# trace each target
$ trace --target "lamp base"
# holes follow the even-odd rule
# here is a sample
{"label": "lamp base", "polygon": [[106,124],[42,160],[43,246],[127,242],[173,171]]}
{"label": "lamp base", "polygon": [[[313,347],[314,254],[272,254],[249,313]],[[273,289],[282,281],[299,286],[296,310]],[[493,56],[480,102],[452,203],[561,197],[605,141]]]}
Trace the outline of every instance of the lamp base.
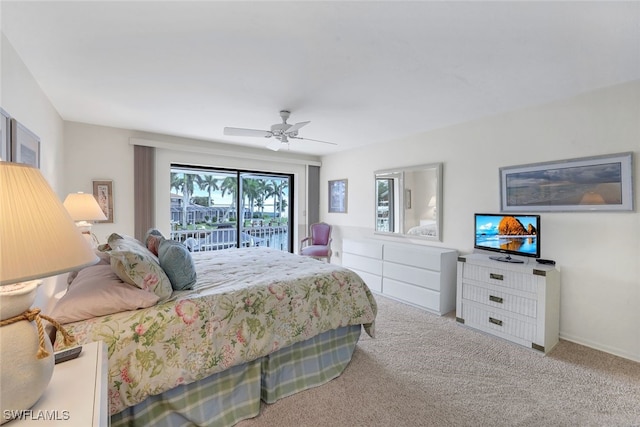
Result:
{"label": "lamp base", "polygon": [[92,224],[87,221],[77,221],[76,225],[85,239],[90,245],[94,249],[96,249],[99,243],[97,238],[92,232]]}
{"label": "lamp base", "polygon": [[43,337],[44,349],[48,352],[48,356],[41,358],[37,356],[41,348],[38,330],[34,322],[29,320],[20,320],[7,324],[9,320],[27,311],[35,298],[35,293],[40,281],[34,281],[21,284],[4,286],[0,290],[0,320],[4,325],[0,327],[0,394],[0,424],[4,424],[12,419],[20,416],[20,411],[31,408],[43,394],[51,379],[54,367],[54,358],[52,345],[47,335]]}

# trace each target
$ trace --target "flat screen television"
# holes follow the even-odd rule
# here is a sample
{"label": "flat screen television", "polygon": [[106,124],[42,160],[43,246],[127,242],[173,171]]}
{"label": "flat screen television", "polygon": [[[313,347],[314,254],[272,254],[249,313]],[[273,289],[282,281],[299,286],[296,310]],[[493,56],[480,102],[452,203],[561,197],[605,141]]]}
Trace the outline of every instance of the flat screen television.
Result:
{"label": "flat screen television", "polygon": [[503,256],[493,256],[489,258],[500,261],[523,263],[521,259],[511,257],[511,255],[540,258],[540,216],[523,214],[514,215],[502,214],[485,214],[475,213],[474,224],[475,235],[474,248],[504,254]]}

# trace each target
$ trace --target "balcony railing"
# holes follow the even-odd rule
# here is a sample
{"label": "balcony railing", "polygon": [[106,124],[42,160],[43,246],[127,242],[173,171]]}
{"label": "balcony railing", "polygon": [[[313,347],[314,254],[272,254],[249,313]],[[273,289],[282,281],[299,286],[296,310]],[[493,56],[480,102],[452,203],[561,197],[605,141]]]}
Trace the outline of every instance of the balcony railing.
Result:
{"label": "balcony railing", "polygon": [[[192,252],[211,251],[231,248],[237,246],[237,228],[219,228],[208,230],[176,230],[171,232],[171,239],[181,242]],[[256,226],[243,228],[241,234],[241,247],[262,246],[282,250],[288,250],[288,228],[285,224],[276,226]]]}

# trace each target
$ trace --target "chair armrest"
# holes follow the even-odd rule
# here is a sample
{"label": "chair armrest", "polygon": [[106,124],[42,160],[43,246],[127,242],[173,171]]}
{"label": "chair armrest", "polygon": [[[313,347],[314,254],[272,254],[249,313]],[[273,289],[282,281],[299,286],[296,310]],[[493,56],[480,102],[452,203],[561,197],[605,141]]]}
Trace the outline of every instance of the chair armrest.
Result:
{"label": "chair armrest", "polygon": [[309,237],[307,237],[305,238],[300,241],[299,247],[300,251],[304,245],[303,243],[308,241],[312,238]]}

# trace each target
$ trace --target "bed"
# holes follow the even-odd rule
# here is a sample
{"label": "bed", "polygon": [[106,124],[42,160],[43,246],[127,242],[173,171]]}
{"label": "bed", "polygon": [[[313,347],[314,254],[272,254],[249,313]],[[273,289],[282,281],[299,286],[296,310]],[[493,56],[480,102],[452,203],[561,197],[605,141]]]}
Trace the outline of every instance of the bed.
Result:
{"label": "bed", "polygon": [[[97,298],[72,300],[83,281],[93,293],[97,287],[85,269],[79,272],[60,303],[60,307],[77,307],[95,304],[98,316],[65,317],[65,310],[56,306],[58,318],[80,344],[100,340],[107,344],[109,361],[108,374],[108,392],[112,426],[137,425],[171,426],[188,425],[228,426],[259,414],[261,402],[271,403],[297,392],[323,384],[340,375],[349,362],[362,329],[373,337],[376,312],[376,301],[363,281],[350,270],[310,258],[266,248],[254,247],[192,254],[190,258],[198,275],[192,289],[167,291],[159,285],[153,289],[121,283],[122,291],[147,292],[120,298],[132,305],[128,310],[105,314],[99,310],[114,311]],[[113,251],[98,264],[87,269],[118,271],[112,264],[117,252]],[[54,346],[57,351],[64,348],[63,340],[57,338]],[[107,288],[110,299],[117,293],[112,286]],[[149,273],[140,275],[148,281]]]}
{"label": "bed", "polygon": [[412,227],[407,231],[406,235],[419,236],[437,236],[437,224],[435,220],[420,220],[420,225]]}

